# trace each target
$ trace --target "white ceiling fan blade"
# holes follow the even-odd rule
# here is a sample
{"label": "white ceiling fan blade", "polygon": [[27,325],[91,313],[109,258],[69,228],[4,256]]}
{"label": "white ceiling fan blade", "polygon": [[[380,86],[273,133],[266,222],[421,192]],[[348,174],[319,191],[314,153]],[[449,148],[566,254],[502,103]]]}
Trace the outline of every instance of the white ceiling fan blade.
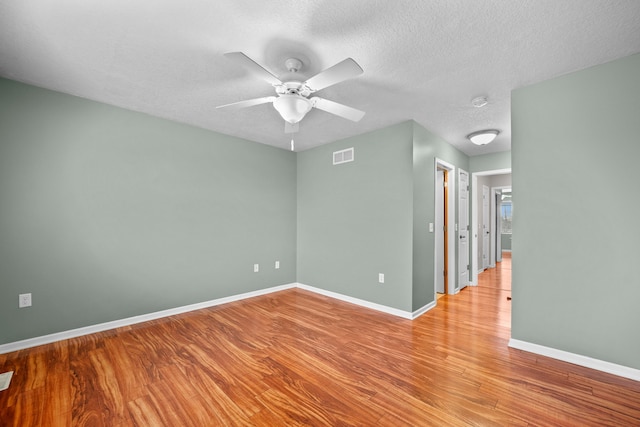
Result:
{"label": "white ceiling fan blade", "polygon": [[282,83],[277,77],[243,53],[241,52],[231,52],[229,53],[225,53],[224,56],[238,63],[244,67],[253,74],[262,79],[273,85],[282,85]]}
{"label": "white ceiling fan blade", "polygon": [[344,118],[352,121],[357,122],[365,115],[365,112],[356,109],[336,102],[321,98],[317,97],[313,97],[311,100],[314,107],[327,112]]}
{"label": "white ceiling fan blade", "polygon": [[292,124],[286,121],[285,122],[285,128],[284,132],[287,134],[297,133],[299,130],[299,123]]}
{"label": "white ceiling fan blade", "polygon": [[352,58],[348,58],[327,69],[312,77],[306,81],[306,85],[314,92],[354,77],[363,73],[362,69]]}
{"label": "white ceiling fan blade", "polygon": [[272,102],[276,99],[276,96],[269,96],[265,97],[247,100],[218,106],[215,108],[225,108],[229,109],[236,110],[253,106],[267,103]]}

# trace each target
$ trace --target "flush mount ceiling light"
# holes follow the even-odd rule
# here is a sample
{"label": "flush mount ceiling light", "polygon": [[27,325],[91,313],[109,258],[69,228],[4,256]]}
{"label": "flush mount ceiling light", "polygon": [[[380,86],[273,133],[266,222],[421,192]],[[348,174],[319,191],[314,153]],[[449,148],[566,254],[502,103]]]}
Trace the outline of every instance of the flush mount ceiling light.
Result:
{"label": "flush mount ceiling light", "polygon": [[468,135],[467,138],[473,143],[477,145],[484,145],[488,144],[494,140],[500,132],[494,129],[484,130],[475,132]]}

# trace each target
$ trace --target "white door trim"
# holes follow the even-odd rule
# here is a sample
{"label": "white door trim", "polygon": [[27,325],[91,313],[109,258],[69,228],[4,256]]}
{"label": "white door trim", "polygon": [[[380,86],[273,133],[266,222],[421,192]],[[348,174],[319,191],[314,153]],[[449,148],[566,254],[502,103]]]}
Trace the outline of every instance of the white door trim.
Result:
{"label": "white door trim", "polygon": [[444,273],[446,266],[444,265],[445,257],[443,249],[445,244],[444,234],[444,226],[445,222],[444,213],[444,171],[441,169],[436,169],[436,175],[435,196],[436,194],[434,219],[435,229],[434,233],[435,247],[435,264],[434,268],[435,274],[435,279],[434,284],[436,293],[445,293],[445,278]]}
{"label": "white door trim", "polygon": [[495,226],[495,243],[496,247],[495,251],[496,263],[502,261],[502,255],[501,244],[502,246],[501,237],[501,214],[500,216],[502,203],[501,204],[502,194],[502,190],[496,187],[495,208],[494,222]]}
{"label": "white door trim", "polygon": [[482,233],[482,265],[481,269],[484,270],[490,268],[491,250],[491,220],[490,211],[491,213],[490,187],[486,185],[482,185],[483,193],[483,210]]}
{"label": "white door trim", "polygon": [[[456,260],[455,253],[456,249],[455,240],[455,234],[456,214],[455,203],[456,191],[455,166],[438,158],[435,158],[434,173],[434,183],[437,182],[437,171],[439,167],[448,171],[450,179],[448,179],[448,210],[447,221],[449,228],[447,235],[448,249],[447,277],[448,287],[448,294],[454,294],[459,292],[456,275]],[[435,267],[434,270],[434,301],[437,300],[435,289]],[[434,267],[436,264],[436,250],[434,241]],[[435,202],[435,194],[434,196],[434,204]]]}
{"label": "white door trim", "polygon": [[[469,226],[470,202],[470,174],[466,171],[462,169],[458,169],[458,194],[457,198],[458,204],[458,216],[456,217],[459,221],[456,227],[457,234],[456,243],[458,246],[458,259],[456,264],[458,268],[457,275],[457,289],[460,290],[469,285],[470,281],[470,261],[469,257],[470,241],[470,237],[471,231]],[[466,236],[465,245],[466,243],[466,255],[461,250],[462,245],[461,242],[461,236]],[[462,189],[462,175],[466,176],[466,188]],[[466,201],[461,198],[466,192]],[[462,217],[463,212],[466,212],[466,219]],[[462,225],[466,222],[466,226]]]}

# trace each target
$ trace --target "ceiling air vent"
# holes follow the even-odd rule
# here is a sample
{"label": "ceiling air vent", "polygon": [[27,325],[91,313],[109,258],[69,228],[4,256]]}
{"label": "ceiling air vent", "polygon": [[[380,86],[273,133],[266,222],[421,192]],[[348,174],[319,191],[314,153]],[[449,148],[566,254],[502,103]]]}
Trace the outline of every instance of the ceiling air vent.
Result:
{"label": "ceiling air vent", "polygon": [[337,165],[340,164],[354,161],[354,148],[352,147],[347,149],[334,152],[333,153],[333,165]]}

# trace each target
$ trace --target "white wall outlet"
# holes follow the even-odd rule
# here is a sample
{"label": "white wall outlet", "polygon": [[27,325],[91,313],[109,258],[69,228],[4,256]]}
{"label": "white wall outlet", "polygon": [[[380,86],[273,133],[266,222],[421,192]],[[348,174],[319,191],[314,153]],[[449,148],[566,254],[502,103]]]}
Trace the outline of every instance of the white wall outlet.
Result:
{"label": "white wall outlet", "polygon": [[430,233],[434,232],[434,225],[433,223],[429,223],[429,232],[432,232]]}
{"label": "white wall outlet", "polygon": [[275,269],[279,269],[280,267],[280,263],[279,261],[275,261]]}
{"label": "white wall outlet", "polygon": [[23,308],[32,306],[32,295],[31,293],[27,293],[25,294],[19,294],[19,308]]}
{"label": "white wall outlet", "polygon": [[254,264],[253,269],[254,273],[255,273],[259,272],[259,264]]}
{"label": "white wall outlet", "polygon": [[385,280],[384,275],[383,273],[379,273],[378,278],[379,283],[384,283]]}

